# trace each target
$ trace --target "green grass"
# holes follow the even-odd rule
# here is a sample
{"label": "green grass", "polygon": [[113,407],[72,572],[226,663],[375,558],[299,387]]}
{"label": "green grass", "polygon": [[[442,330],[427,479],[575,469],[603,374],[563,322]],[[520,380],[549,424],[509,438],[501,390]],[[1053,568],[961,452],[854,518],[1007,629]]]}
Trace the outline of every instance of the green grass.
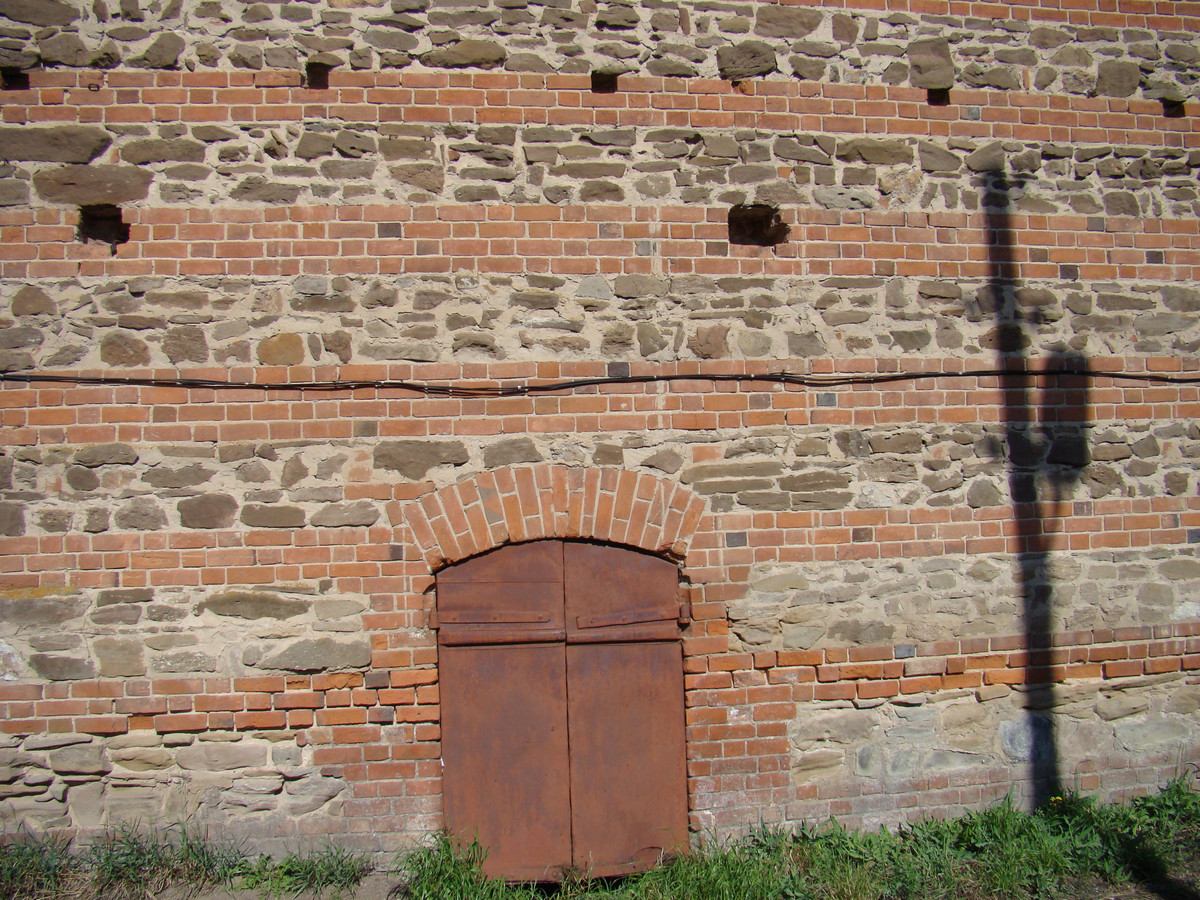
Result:
{"label": "green grass", "polygon": [[[1054,799],[1031,815],[1006,800],[984,811],[949,820],[927,820],[893,831],[851,832],[834,822],[793,832],[765,827],[741,840],[716,843],[635,877],[605,880],[572,879],[560,886],[514,885],[487,879],[480,872],[485,853],[478,845],[463,847],[442,835],[399,861],[397,897],[407,900],[865,900],[1053,900],[1070,895],[1079,880],[1100,879],[1115,884],[1163,881],[1181,865],[1200,871],[1200,796],[1181,778],[1154,795],[1125,804],[1102,804],[1074,794]],[[335,897],[350,893],[373,868],[368,857],[333,847],[280,859],[247,857],[237,845],[212,839],[202,830],[178,825],[158,830],[127,828],[108,831],[83,851],[74,851],[65,840],[22,835],[0,840],[0,900],[142,900],[174,885],[199,890],[215,887],[251,889],[266,897],[290,897],[305,891]]]}
{"label": "green grass", "polygon": [[159,892],[171,885],[184,884],[202,887],[231,884],[244,857],[235,845],[214,841],[203,831],[177,826],[161,831],[144,831],[130,825],[104,834],[89,847],[84,857],[84,866],[90,874],[91,885],[97,896],[119,900],[131,900]]}
{"label": "green grass", "polygon": [[289,896],[305,891],[316,893],[332,892],[335,896],[353,889],[374,867],[368,857],[330,846],[309,854],[290,854],[279,861],[262,855],[252,862],[243,864],[237,873],[239,887],[257,890],[267,896]]}
{"label": "green grass", "polygon": [[9,843],[0,845],[0,898],[9,899],[37,900],[62,894],[81,867],[81,861],[70,852],[69,842],[65,839],[22,835]]}
{"label": "green grass", "polygon": [[575,881],[552,887],[502,884],[479,874],[483,855],[478,845],[460,849],[443,836],[401,861],[405,879],[401,896],[415,900],[527,900],[531,898],[638,900],[987,900],[1049,900],[1066,895],[1079,880],[1098,878],[1115,884],[1160,881],[1178,864],[1200,862],[1200,797],[1181,778],[1157,794],[1126,804],[1103,804],[1074,795],[1054,799],[1033,814],[1020,811],[1008,799],[984,811],[949,820],[928,820],[893,831],[861,832],[846,830],[834,822],[793,832],[763,828],[743,840],[714,845],[643,874],[618,881]]}
{"label": "green grass", "polygon": [[374,867],[367,856],[330,846],[311,853],[289,855],[278,861],[264,855],[251,860],[237,844],[212,839],[204,830],[178,825],[161,830],[148,830],[130,826],[106,831],[83,851],[73,852],[66,840],[22,835],[0,844],[0,900],[145,900],[170,887],[183,887],[193,892],[211,888],[250,889],[265,897],[290,896],[304,891],[336,897],[353,889]]}

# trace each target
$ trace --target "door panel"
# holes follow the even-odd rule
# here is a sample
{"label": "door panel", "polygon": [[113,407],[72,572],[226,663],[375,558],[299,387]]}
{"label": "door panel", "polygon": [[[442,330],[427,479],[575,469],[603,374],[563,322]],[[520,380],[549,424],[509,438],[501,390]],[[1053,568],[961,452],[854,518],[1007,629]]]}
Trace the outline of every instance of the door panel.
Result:
{"label": "door panel", "polygon": [[567,736],[565,649],[561,643],[439,648],[442,711],[443,794],[447,829],[465,843],[477,839],[487,852],[483,868],[487,875],[517,880],[558,880],[571,859],[569,775]]}
{"label": "door panel", "polygon": [[442,570],[437,581],[444,801],[447,830],[466,843],[476,838],[487,851],[484,873],[510,880],[560,880],[568,866],[594,876],[620,875],[653,867],[663,855],[684,851],[688,845],[682,657],[678,636],[677,568],[664,560],[619,547],[556,541],[539,541],[505,547]]}
{"label": "door panel", "polygon": [[439,583],[437,596],[439,637],[443,644],[508,644],[563,640],[565,633],[562,587],[559,583],[525,582]]}
{"label": "door panel", "polygon": [[663,855],[685,851],[688,840],[682,657],[679,642],[578,644],[567,646],[573,862],[578,869],[593,876],[618,875],[653,867]]}
{"label": "door panel", "polygon": [[567,636],[569,642],[584,642],[674,639],[678,638],[678,571],[674,565],[662,559],[615,546],[575,543],[564,545],[564,577]]}
{"label": "door panel", "polygon": [[438,584],[465,582],[477,583],[494,582],[546,582],[561,583],[563,559],[562,550],[563,542],[550,540],[507,545],[448,567],[438,574]]}

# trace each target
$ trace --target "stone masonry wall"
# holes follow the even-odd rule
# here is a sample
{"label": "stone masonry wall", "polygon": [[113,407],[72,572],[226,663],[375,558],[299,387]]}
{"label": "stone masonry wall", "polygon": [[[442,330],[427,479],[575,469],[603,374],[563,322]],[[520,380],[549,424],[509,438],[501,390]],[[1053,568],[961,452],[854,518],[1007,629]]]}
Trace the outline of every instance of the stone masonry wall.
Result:
{"label": "stone masonry wall", "polygon": [[[690,811],[697,836],[828,818],[875,826],[1073,789],[1120,798],[1153,788],[1200,759],[1200,224],[1198,104],[1200,4],[1122,2],[1112,9],[960,2],[794,3],[386,0],[0,0],[0,594],[0,831],[58,829],[85,837],[122,822],[201,821],[271,852],[324,841],[389,852],[442,826],[434,574],[443,566],[509,542],[559,537],[626,544],[676,561],[694,620],[684,631]],[[419,385],[488,387],[641,377],[508,398],[444,396]],[[730,216],[754,204],[778,219],[765,237],[731,242]],[[766,380],[779,372],[856,379],[799,386]]]}

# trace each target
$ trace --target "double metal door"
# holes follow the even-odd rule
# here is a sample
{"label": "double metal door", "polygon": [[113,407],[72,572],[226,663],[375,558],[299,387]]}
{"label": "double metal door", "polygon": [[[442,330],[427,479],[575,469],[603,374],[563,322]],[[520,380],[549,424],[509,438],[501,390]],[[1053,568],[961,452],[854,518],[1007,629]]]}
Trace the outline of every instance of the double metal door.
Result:
{"label": "double metal door", "polygon": [[641,871],[688,846],[682,660],[678,632],[680,617],[675,566],[655,557],[613,546],[556,541],[541,541],[507,546],[443,570],[438,577],[439,676],[442,713],[443,791],[447,829],[463,841],[477,840],[487,851],[483,870],[490,876],[516,880],[555,881],[571,870],[598,877]]}

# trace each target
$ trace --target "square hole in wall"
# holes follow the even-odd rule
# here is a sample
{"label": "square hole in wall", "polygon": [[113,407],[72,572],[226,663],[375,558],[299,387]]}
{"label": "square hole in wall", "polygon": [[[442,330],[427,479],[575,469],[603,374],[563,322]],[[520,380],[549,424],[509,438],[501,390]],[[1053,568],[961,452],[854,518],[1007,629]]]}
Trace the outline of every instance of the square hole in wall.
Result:
{"label": "square hole in wall", "polygon": [[28,90],[31,86],[28,72],[14,67],[0,67],[0,90]]}
{"label": "square hole in wall", "polygon": [[313,90],[329,90],[329,76],[334,66],[327,63],[308,61],[305,66],[304,86]]}
{"label": "square hole in wall", "polygon": [[611,72],[591,71],[591,92],[599,94],[609,94],[618,92],[618,73]]}
{"label": "square hole in wall", "polygon": [[1180,100],[1164,99],[1160,102],[1162,102],[1164,116],[1168,118],[1183,118],[1186,114],[1184,101]]}
{"label": "square hole in wall", "polygon": [[927,101],[930,106],[948,106],[951,102],[949,88],[930,88],[927,92]]}
{"label": "square hole in wall", "polygon": [[775,246],[785,241],[789,231],[788,226],[780,219],[778,208],[765,204],[744,204],[731,207],[728,216],[728,239],[730,244],[758,246]]}
{"label": "square hole in wall", "polygon": [[108,204],[80,206],[77,240],[82,243],[98,242],[108,244],[113,253],[118,245],[128,242],[130,238],[130,226],[123,221],[120,207]]}

